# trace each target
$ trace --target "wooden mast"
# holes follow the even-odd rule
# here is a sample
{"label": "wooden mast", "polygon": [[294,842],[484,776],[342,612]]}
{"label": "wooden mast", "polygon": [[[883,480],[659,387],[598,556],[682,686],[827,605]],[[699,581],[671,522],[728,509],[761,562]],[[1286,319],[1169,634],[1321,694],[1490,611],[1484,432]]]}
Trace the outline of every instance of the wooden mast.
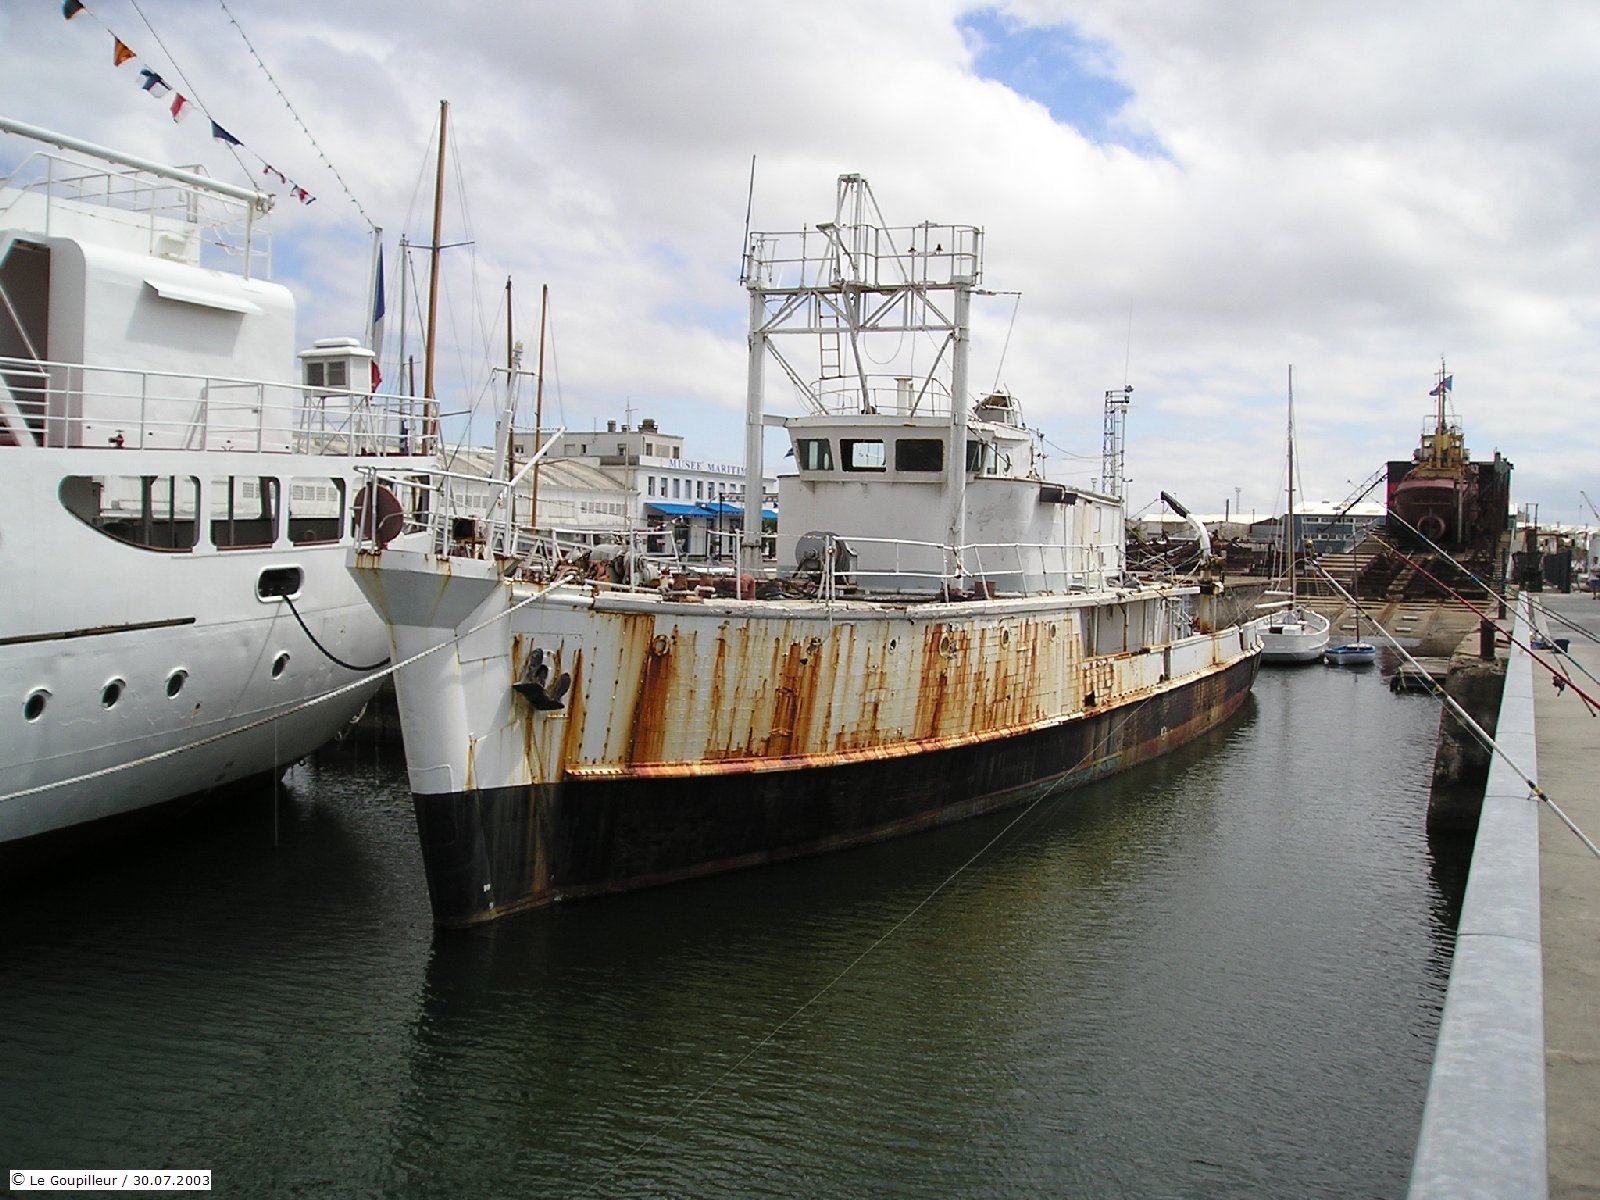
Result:
{"label": "wooden mast", "polygon": [[429,296],[424,361],[424,396],[428,413],[429,433],[437,435],[437,407],[435,391],[436,324],[442,227],[442,211],[445,174],[448,101],[440,100],[439,142],[430,258]]}
{"label": "wooden mast", "polygon": [[[542,400],[545,366],[545,336],[548,301],[548,283],[541,287],[541,301],[535,402],[534,453],[538,454],[542,448]],[[538,495],[540,460],[536,460],[533,466],[531,488],[531,509],[529,527],[534,537],[537,537],[538,508]]]}

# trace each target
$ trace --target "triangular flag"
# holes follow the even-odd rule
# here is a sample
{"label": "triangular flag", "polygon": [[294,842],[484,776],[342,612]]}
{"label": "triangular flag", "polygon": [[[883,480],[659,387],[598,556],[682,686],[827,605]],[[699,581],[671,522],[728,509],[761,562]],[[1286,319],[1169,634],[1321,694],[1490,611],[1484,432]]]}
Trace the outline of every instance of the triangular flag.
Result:
{"label": "triangular flag", "polygon": [[141,85],[141,89],[157,96],[162,95],[171,90],[171,86],[164,81],[160,75],[148,68],[143,68],[140,73],[144,81]]}
{"label": "triangular flag", "polygon": [[70,20],[80,12],[85,11],[85,5],[79,0],[64,0],[63,7],[63,15],[65,19]]}
{"label": "triangular flag", "polygon": [[136,56],[135,52],[120,39],[114,37],[114,65],[119,67]]}
{"label": "triangular flag", "polygon": [[171,112],[174,122],[181,121],[187,114],[189,102],[187,98],[180,93],[176,95],[171,105]]}
{"label": "triangular flag", "polygon": [[227,144],[236,146],[242,145],[241,141],[224,129],[213,120],[211,123],[211,133],[214,138]]}

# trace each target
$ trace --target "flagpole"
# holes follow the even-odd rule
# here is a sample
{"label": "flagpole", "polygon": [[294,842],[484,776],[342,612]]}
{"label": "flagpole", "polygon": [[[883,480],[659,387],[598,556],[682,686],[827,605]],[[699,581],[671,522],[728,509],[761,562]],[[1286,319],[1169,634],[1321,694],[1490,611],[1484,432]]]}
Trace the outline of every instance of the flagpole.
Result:
{"label": "flagpole", "polygon": [[369,315],[367,345],[372,350],[375,364],[380,362],[382,349],[379,339],[381,319],[380,311],[383,305],[382,290],[383,286],[382,271],[382,245],[383,231],[381,227],[373,226],[373,250],[371,267],[369,271],[369,291],[367,309]]}

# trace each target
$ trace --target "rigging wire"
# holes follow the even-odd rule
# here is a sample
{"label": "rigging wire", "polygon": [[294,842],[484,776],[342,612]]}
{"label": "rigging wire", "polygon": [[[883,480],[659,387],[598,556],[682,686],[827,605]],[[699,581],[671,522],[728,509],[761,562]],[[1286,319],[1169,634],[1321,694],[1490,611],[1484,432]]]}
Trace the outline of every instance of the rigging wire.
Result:
{"label": "rigging wire", "polygon": [[1016,323],[1022,297],[1022,293],[1018,290],[1009,292],[996,292],[995,295],[1011,295],[1015,298],[1012,313],[1008,323],[1006,333],[996,367],[994,384],[991,390],[999,392],[1001,375],[1011,339]]}
{"label": "rigging wire", "polygon": [[[319,158],[332,174],[342,190],[371,230],[377,230],[376,226],[311,132],[229,9],[225,0],[218,0],[219,5],[229,21],[237,31],[252,56],[301,130],[305,135]],[[132,1],[137,12],[137,0]]]}
{"label": "rigging wire", "polygon": [[[181,68],[159,34],[141,9],[138,0],[130,0],[131,6],[167,58],[173,71],[185,88],[188,98],[204,112],[210,112],[209,108],[199,96],[191,81],[185,76]],[[224,140],[224,145],[239,167],[243,175],[254,183],[254,176],[252,170],[245,163],[236,144]]]}

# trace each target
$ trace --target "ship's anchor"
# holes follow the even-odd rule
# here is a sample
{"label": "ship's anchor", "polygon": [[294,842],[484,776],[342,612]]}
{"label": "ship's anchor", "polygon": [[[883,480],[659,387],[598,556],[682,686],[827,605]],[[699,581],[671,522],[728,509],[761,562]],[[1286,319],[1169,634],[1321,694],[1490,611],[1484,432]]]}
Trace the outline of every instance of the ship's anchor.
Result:
{"label": "ship's anchor", "polygon": [[546,711],[557,710],[564,707],[563,698],[571,686],[571,674],[563,671],[552,683],[550,679],[550,667],[541,648],[535,647],[532,651],[520,679],[513,684],[513,689],[532,704],[535,709]]}

